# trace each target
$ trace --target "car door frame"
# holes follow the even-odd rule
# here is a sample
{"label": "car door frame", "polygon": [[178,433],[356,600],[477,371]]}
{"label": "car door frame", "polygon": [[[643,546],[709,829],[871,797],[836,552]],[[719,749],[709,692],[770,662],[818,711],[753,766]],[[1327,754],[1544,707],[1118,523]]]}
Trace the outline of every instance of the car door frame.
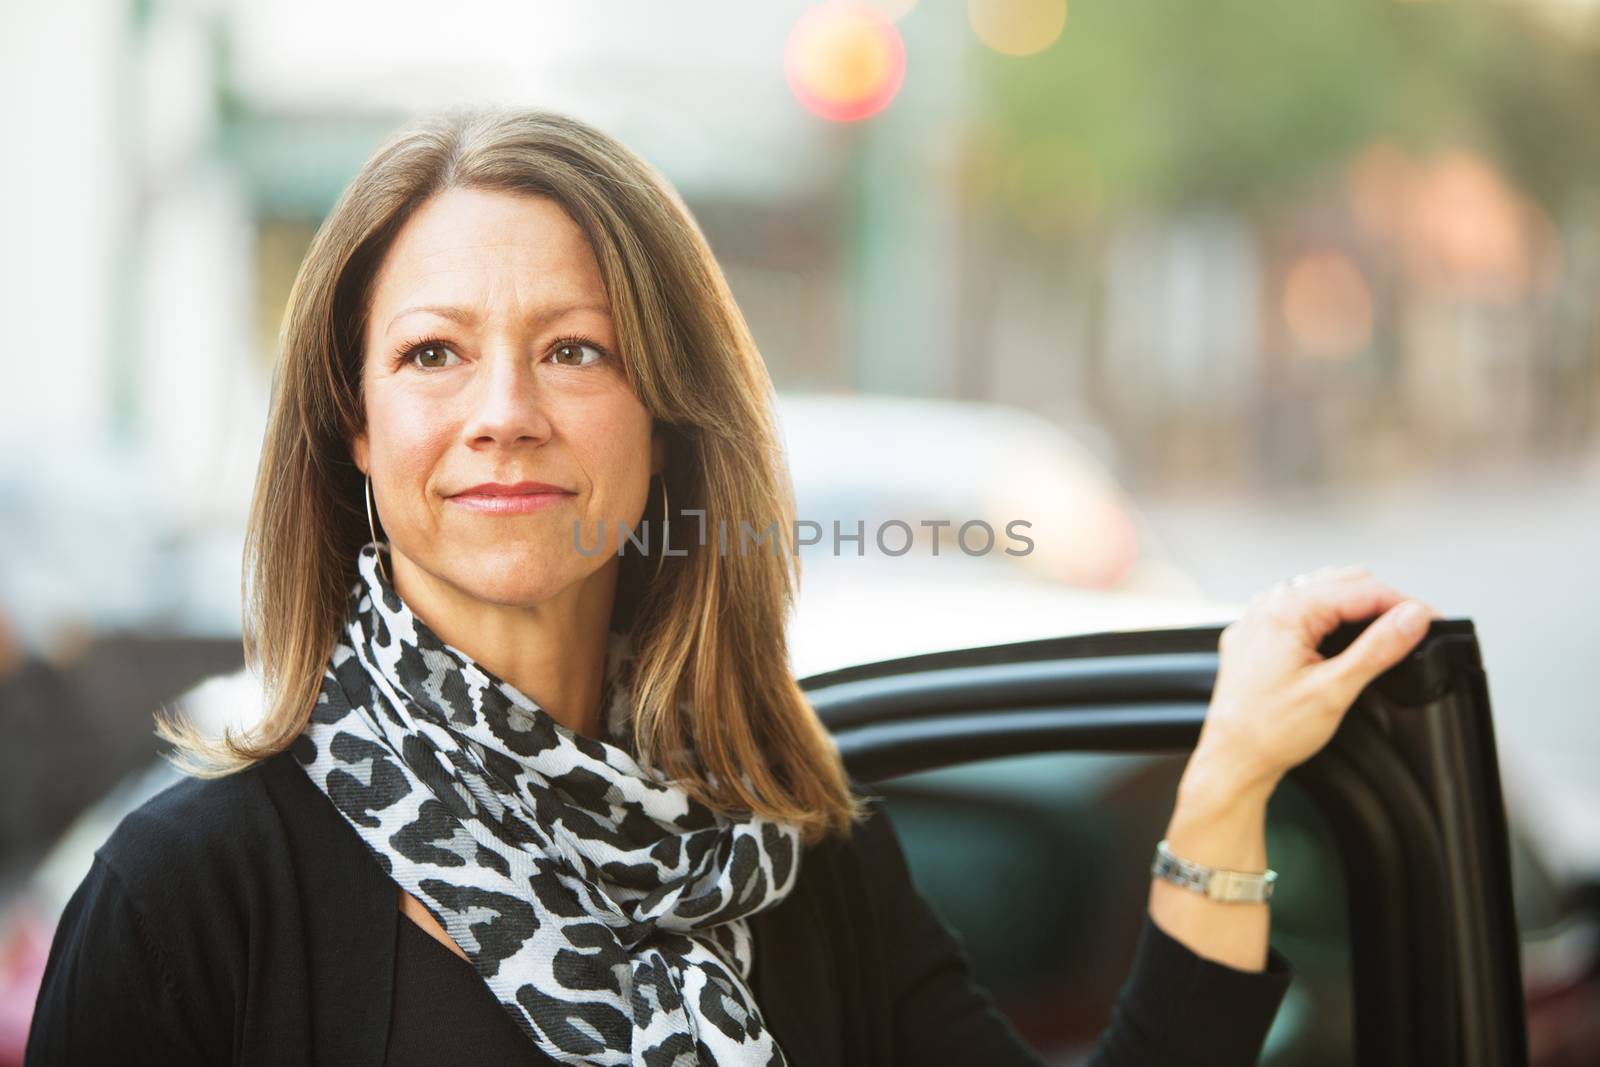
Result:
{"label": "car door frame", "polygon": [[[1346,879],[1356,1062],[1368,1067],[1436,1062],[1488,1067],[1527,1063],[1527,1039],[1507,830],[1486,680],[1475,630],[1469,619],[1436,620],[1412,652],[1361,692],[1327,747],[1288,774],[1326,816],[1341,852]],[[870,784],[911,772],[1041,751],[1188,752],[1194,747],[1215,682],[1221,625],[1077,635],[920,655],[830,671],[800,682],[831,734],[853,779]],[[1338,654],[1368,623],[1342,623],[1319,646],[1324,657]]]}

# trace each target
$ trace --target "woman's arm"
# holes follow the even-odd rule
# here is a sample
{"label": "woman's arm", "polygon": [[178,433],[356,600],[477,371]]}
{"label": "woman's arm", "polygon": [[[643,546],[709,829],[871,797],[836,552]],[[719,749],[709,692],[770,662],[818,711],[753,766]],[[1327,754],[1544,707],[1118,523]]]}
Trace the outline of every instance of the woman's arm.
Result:
{"label": "woman's arm", "polygon": [[[1197,745],[1185,769],[1165,836],[1174,855],[1212,867],[1249,871],[1266,870],[1265,823],[1268,801],[1286,772],[1324,747],[1363,688],[1410,652],[1426,631],[1430,607],[1408,618],[1405,598],[1360,567],[1326,568],[1293,583],[1279,583],[1253,598],[1241,618],[1223,629],[1217,681]],[[1189,1063],[1203,1053],[1208,1064],[1254,1064],[1290,978],[1289,962],[1269,947],[1269,902],[1219,902],[1161,879],[1152,879],[1147,915],[1133,967],[1091,1065]],[[1341,622],[1377,618],[1340,655],[1324,659],[1317,650],[1323,638]]]}
{"label": "woman's arm", "polygon": [[[1217,683],[1197,747],[1186,767],[1166,835],[1173,854],[1213,867],[1258,871],[1266,868],[1265,819],[1268,800],[1285,773],[1327,744],[1347,708],[1371,680],[1405,656],[1426,631],[1426,605],[1421,626],[1405,627],[1399,607],[1406,598],[1378,582],[1363,568],[1324,569],[1297,586],[1283,582],[1255,598],[1242,618],[1223,631]],[[1087,1067],[1136,1067],[1253,1064],[1290,981],[1290,963],[1269,946],[1268,903],[1222,903],[1154,878],[1130,973]],[[918,892],[906,895],[896,953],[901,961],[896,1004],[896,1062],[961,1064],[1038,1064],[1039,1060],[974,981],[961,943]],[[1326,660],[1316,650],[1323,637],[1340,623],[1382,615],[1342,654]],[[911,882],[892,828],[884,852],[893,862],[883,881],[890,886]]]}
{"label": "woman's arm", "polygon": [[25,1057],[27,1067],[51,1067],[68,1064],[212,1065],[232,1062],[226,1047],[202,1048],[198,1029],[176,983],[182,963],[157,939],[114,870],[99,856],[69,901],[56,929],[30,1029]]}
{"label": "woman's arm", "polygon": [[[1197,745],[1185,769],[1166,837],[1173,854],[1206,866],[1258,872],[1266,869],[1265,820],[1268,800],[1288,771],[1324,748],[1360,691],[1416,647],[1437,611],[1422,603],[1408,618],[1408,598],[1376,579],[1363,567],[1326,568],[1292,582],[1279,583],[1254,597],[1241,617],[1221,632],[1217,681]],[[1149,915],[1164,931],[1199,955],[1242,970],[1261,971],[1268,956],[1269,903],[1218,902],[1161,879],[1152,879]],[[1323,638],[1341,623],[1376,618],[1349,647],[1330,659],[1317,652]]]}
{"label": "woman's arm", "polygon": [[[1208,767],[1191,762],[1180,782],[1177,801],[1165,837],[1173,854],[1208,866],[1246,871],[1266,870],[1265,819],[1270,790],[1262,786],[1238,783],[1225,776],[1219,779],[1208,773]],[[1218,902],[1162,879],[1152,878],[1148,909],[1151,918],[1161,929],[1197,954],[1241,970],[1262,971],[1268,959],[1269,902]]]}

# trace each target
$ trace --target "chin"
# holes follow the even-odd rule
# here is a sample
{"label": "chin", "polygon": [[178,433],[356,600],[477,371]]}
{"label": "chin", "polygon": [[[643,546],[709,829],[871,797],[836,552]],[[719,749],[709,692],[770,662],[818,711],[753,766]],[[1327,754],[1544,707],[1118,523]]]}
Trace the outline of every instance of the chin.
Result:
{"label": "chin", "polygon": [[547,600],[584,576],[571,568],[553,568],[547,555],[530,552],[509,551],[493,553],[464,567],[452,567],[444,572],[449,582],[474,599],[507,607],[526,607]]}

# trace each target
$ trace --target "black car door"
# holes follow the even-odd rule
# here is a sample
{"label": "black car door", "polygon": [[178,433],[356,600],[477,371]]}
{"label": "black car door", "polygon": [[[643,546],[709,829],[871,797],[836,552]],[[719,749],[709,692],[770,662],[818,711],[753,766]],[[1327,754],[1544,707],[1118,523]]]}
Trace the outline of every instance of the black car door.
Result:
{"label": "black car door", "polygon": [[[976,973],[1017,1027],[1053,1062],[1072,1063],[1102,1025],[1131,956],[1131,937],[1145,906],[1150,855],[1171,808],[1178,775],[1195,741],[1214,685],[1220,626],[1070,636],[924,655],[831,671],[802,681],[855,777],[882,792],[919,884],[966,944]],[[1264,1064],[1521,1065],[1527,1054],[1507,833],[1485,675],[1472,622],[1442,619],[1407,658],[1363,691],[1327,748],[1289,774],[1268,809],[1268,850],[1280,880],[1273,901],[1273,942],[1295,966],[1296,978],[1262,1056]],[[1337,655],[1367,624],[1352,622],[1330,633],[1320,651]],[[1007,909],[982,906],[1003,886]]]}

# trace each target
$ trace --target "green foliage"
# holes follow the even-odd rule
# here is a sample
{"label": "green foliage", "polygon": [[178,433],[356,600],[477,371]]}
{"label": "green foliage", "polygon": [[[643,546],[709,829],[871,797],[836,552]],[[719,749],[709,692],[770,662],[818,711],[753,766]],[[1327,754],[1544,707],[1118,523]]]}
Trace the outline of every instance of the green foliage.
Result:
{"label": "green foliage", "polygon": [[1401,3],[1390,0],[1076,0],[1060,39],[1043,52],[1023,59],[998,55],[975,43],[981,99],[973,147],[991,159],[985,174],[995,199],[1024,214],[1085,200],[1105,211],[1198,202],[1246,207],[1299,189],[1377,139],[1422,150],[1463,144],[1489,155],[1549,208],[1593,187],[1600,163],[1600,126],[1591,117],[1600,98],[1600,54],[1558,34],[1525,4]]}

